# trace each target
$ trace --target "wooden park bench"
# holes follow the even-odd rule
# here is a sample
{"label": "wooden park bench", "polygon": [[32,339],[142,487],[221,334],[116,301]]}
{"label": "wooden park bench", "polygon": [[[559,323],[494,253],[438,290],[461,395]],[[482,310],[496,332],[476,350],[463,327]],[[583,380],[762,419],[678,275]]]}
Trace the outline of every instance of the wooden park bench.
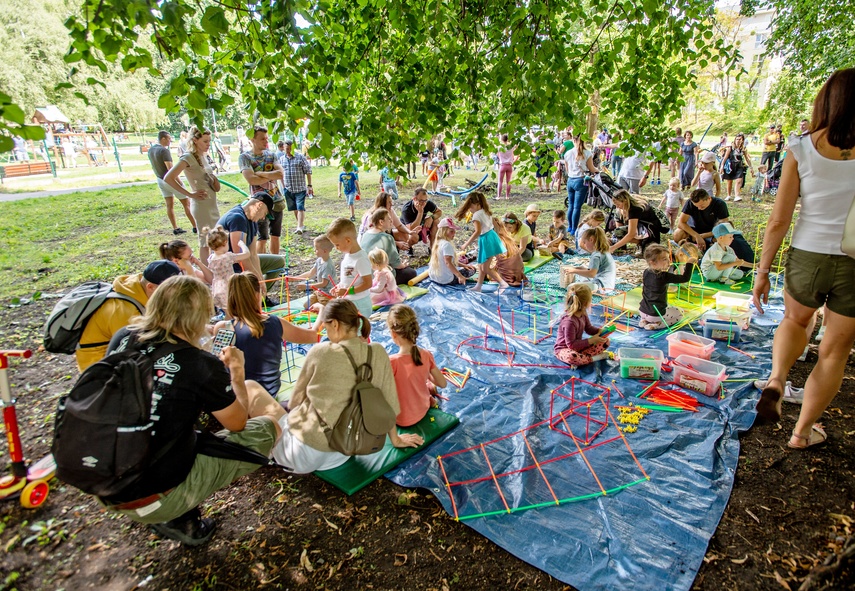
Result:
{"label": "wooden park bench", "polygon": [[53,172],[51,163],[44,161],[34,161],[30,162],[23,162],[4,165],[0,166],[0,182],[6,178],[22,177],[39,174],[49,174]]}

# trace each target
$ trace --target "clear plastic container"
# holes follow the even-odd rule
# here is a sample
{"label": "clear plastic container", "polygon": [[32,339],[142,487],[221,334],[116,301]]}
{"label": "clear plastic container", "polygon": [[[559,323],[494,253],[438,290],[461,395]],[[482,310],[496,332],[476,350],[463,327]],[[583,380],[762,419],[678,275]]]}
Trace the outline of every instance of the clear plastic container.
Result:
{"label": "clear plastic container", "polygon": [[670,334],[666,338],[669,344],[669,357],[675,358],[681,355],[687,355],[700,358],[705,360],[709,360],[715,347],[715,341],[689,332],[678,331]]}
{"label": "clear plastic container", "polygon": [[707,312],[704,317],[728,322],[732,321],[740,326],[742,330],[746,330],[749,328],[753,312],[749,310],[746,311],[735,308],[722,308]]}
{"label": "clear plastic container", "polygon": [[620,361],[621,378],[649,379],[658,380],[660,374],[661,366],[664,360],[664,354],[661,350],[655,349],[633,348],[619,348],[617,354]]}
{"label": "clear plastic container", "polygon": [[735,342],[740,340],[742,331],[741,319],[722,317],[718,315],[716,311],[710,311],[703,315],[700,322],[703,327],[703,333],[705,338],[722,341],[730,341]]}
{"label": "clear plastic container", "polygon": [[723,309],[730,308],[744,312],[749,310],[753,297],[751,294],[745,294],[725,292],[720,291],[715,294],[716,306],[717,309]]}
{"label": "clear plastic container", "polygon": [[725,366],[714,362],[686,355],[679,355],[673,364],[674,382],[684,388],[710,396],[715,396],[719,389],[721,382],[725,377]]}

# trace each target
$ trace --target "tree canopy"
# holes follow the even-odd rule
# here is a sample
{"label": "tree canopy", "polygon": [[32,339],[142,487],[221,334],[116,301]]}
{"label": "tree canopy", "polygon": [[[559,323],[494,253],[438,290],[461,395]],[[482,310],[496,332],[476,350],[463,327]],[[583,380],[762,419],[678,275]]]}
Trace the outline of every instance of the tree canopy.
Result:
{"label": "tree canopy", "polygon": [[692,83],[691,71],[714,60],[734,60],[724,43],[713,39],[713,0],[687,3],[678,9],[653,0],[584,0],[580,2],[481,0],[425,0],[416,3],[399,0],[266,0],[262,2],[174,0],[153,4],[147,0],[84,0],[79,14],[66,21],[73,40],[65,61],[107,71],[113,63],[128,71],[146,70],[158,76],[158,64],[178,59],[182,65],[161,96],[158,104],[170,112],[184,106],[192,119],[202,124],[207,108],[222,113],[239,98],[253,118],[275,129],[295,129],[301,119],[310,118],[310,138],[316,141],[315,151],[330,154],[335,146],[343,156],[368,152],[390,160],[413,157],[421,141],[439,132],[451,133],[458,144],[489,148],[499,130],[517,137],[534,125],[583,125],[595,95],[612,123],[623,129],[637,128],[637,143],[667,137],[666,123],[679,115],[685,86]]}
{"label": "tree canopy", "polygon": [[71,121],[99,122],[109,129],[148,129],[166,121],[165,112],[155,105],[164,83],[161,75],[156,78],[146,71],[127,74],[119,64],[110,64],[106,73],[87,65],[78,68],[79,85],[71,84],[68,79],[70,67],[65,61],[69,40],[64,21],[79,7],[70,0],[31,0],[27,2],[6,3],[0,28],[0,89],[17,110],[13,110],[14,117],[2,117],[13,126],[8,132],[34,139],[26,134],[42,137],[39,126],[26,130],[20,128],[37,107],[56,104]]}
{"label": "tree canopy", "polygon": [[776,13],[767,47],[770,54],[781,54],[787,66],[813,82],[822,82],[836,70],[855,66],[855,34],[853,30],[853,4],[851,0],[828,0],[816,2],[804,0],[741,0],[742,14],[751,15],[759,8],[772,8]]}

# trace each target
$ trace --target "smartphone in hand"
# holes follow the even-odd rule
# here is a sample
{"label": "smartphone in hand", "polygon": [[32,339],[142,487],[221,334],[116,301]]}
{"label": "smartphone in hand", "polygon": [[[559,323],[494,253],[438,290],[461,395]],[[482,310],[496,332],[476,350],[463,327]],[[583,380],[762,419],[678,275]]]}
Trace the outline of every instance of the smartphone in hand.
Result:
{"label": "smartphone in hand", "polygon": [[211,350],[211,353],[216,356],[220,354],[224,348],[233,344],[235,340],[235,334],[234,330],[222,328],[223,329],[218,330],[214,338]]}

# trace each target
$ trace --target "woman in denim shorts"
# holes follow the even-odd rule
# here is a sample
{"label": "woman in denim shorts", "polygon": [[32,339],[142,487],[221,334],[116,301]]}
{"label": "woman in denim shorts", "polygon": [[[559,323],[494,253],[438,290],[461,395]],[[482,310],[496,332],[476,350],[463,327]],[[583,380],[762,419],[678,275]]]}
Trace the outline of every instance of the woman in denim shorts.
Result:
{"label": "woman in denim shorts", "polygon": [[759,418],[766,423],[780,420],[782,399],[788,372],[804,349],[812,329],[815,311],[825,305],[827,328],[819,349],[819,358],[805,385],[804,398],[799,418],[788,443],[790,448],[803,449],[824,442],[827,437],[821,425],[816,423],[837,393],[842,383],[845,366],[855,338],[855,260],[842,251],[847,216],[855,198],[852,181],[855,176],[855,160],[851,157],[855,144],[855,112],[850,108],[855,102],[855,68],[838,71],[829,78],[815,99],[810,132],[802,136],[790,135],[788,156],[785,160],[778,195],[768,223],[753,292],[755,306],[762,312],[761,302],[767,304],[770,287],[768,273],[791,223],[797,201],[801,199],[799,217],[796,222],[785,268],[784,295],[785,315],[774,336],[772,374],[764,386],[756,408]]}

